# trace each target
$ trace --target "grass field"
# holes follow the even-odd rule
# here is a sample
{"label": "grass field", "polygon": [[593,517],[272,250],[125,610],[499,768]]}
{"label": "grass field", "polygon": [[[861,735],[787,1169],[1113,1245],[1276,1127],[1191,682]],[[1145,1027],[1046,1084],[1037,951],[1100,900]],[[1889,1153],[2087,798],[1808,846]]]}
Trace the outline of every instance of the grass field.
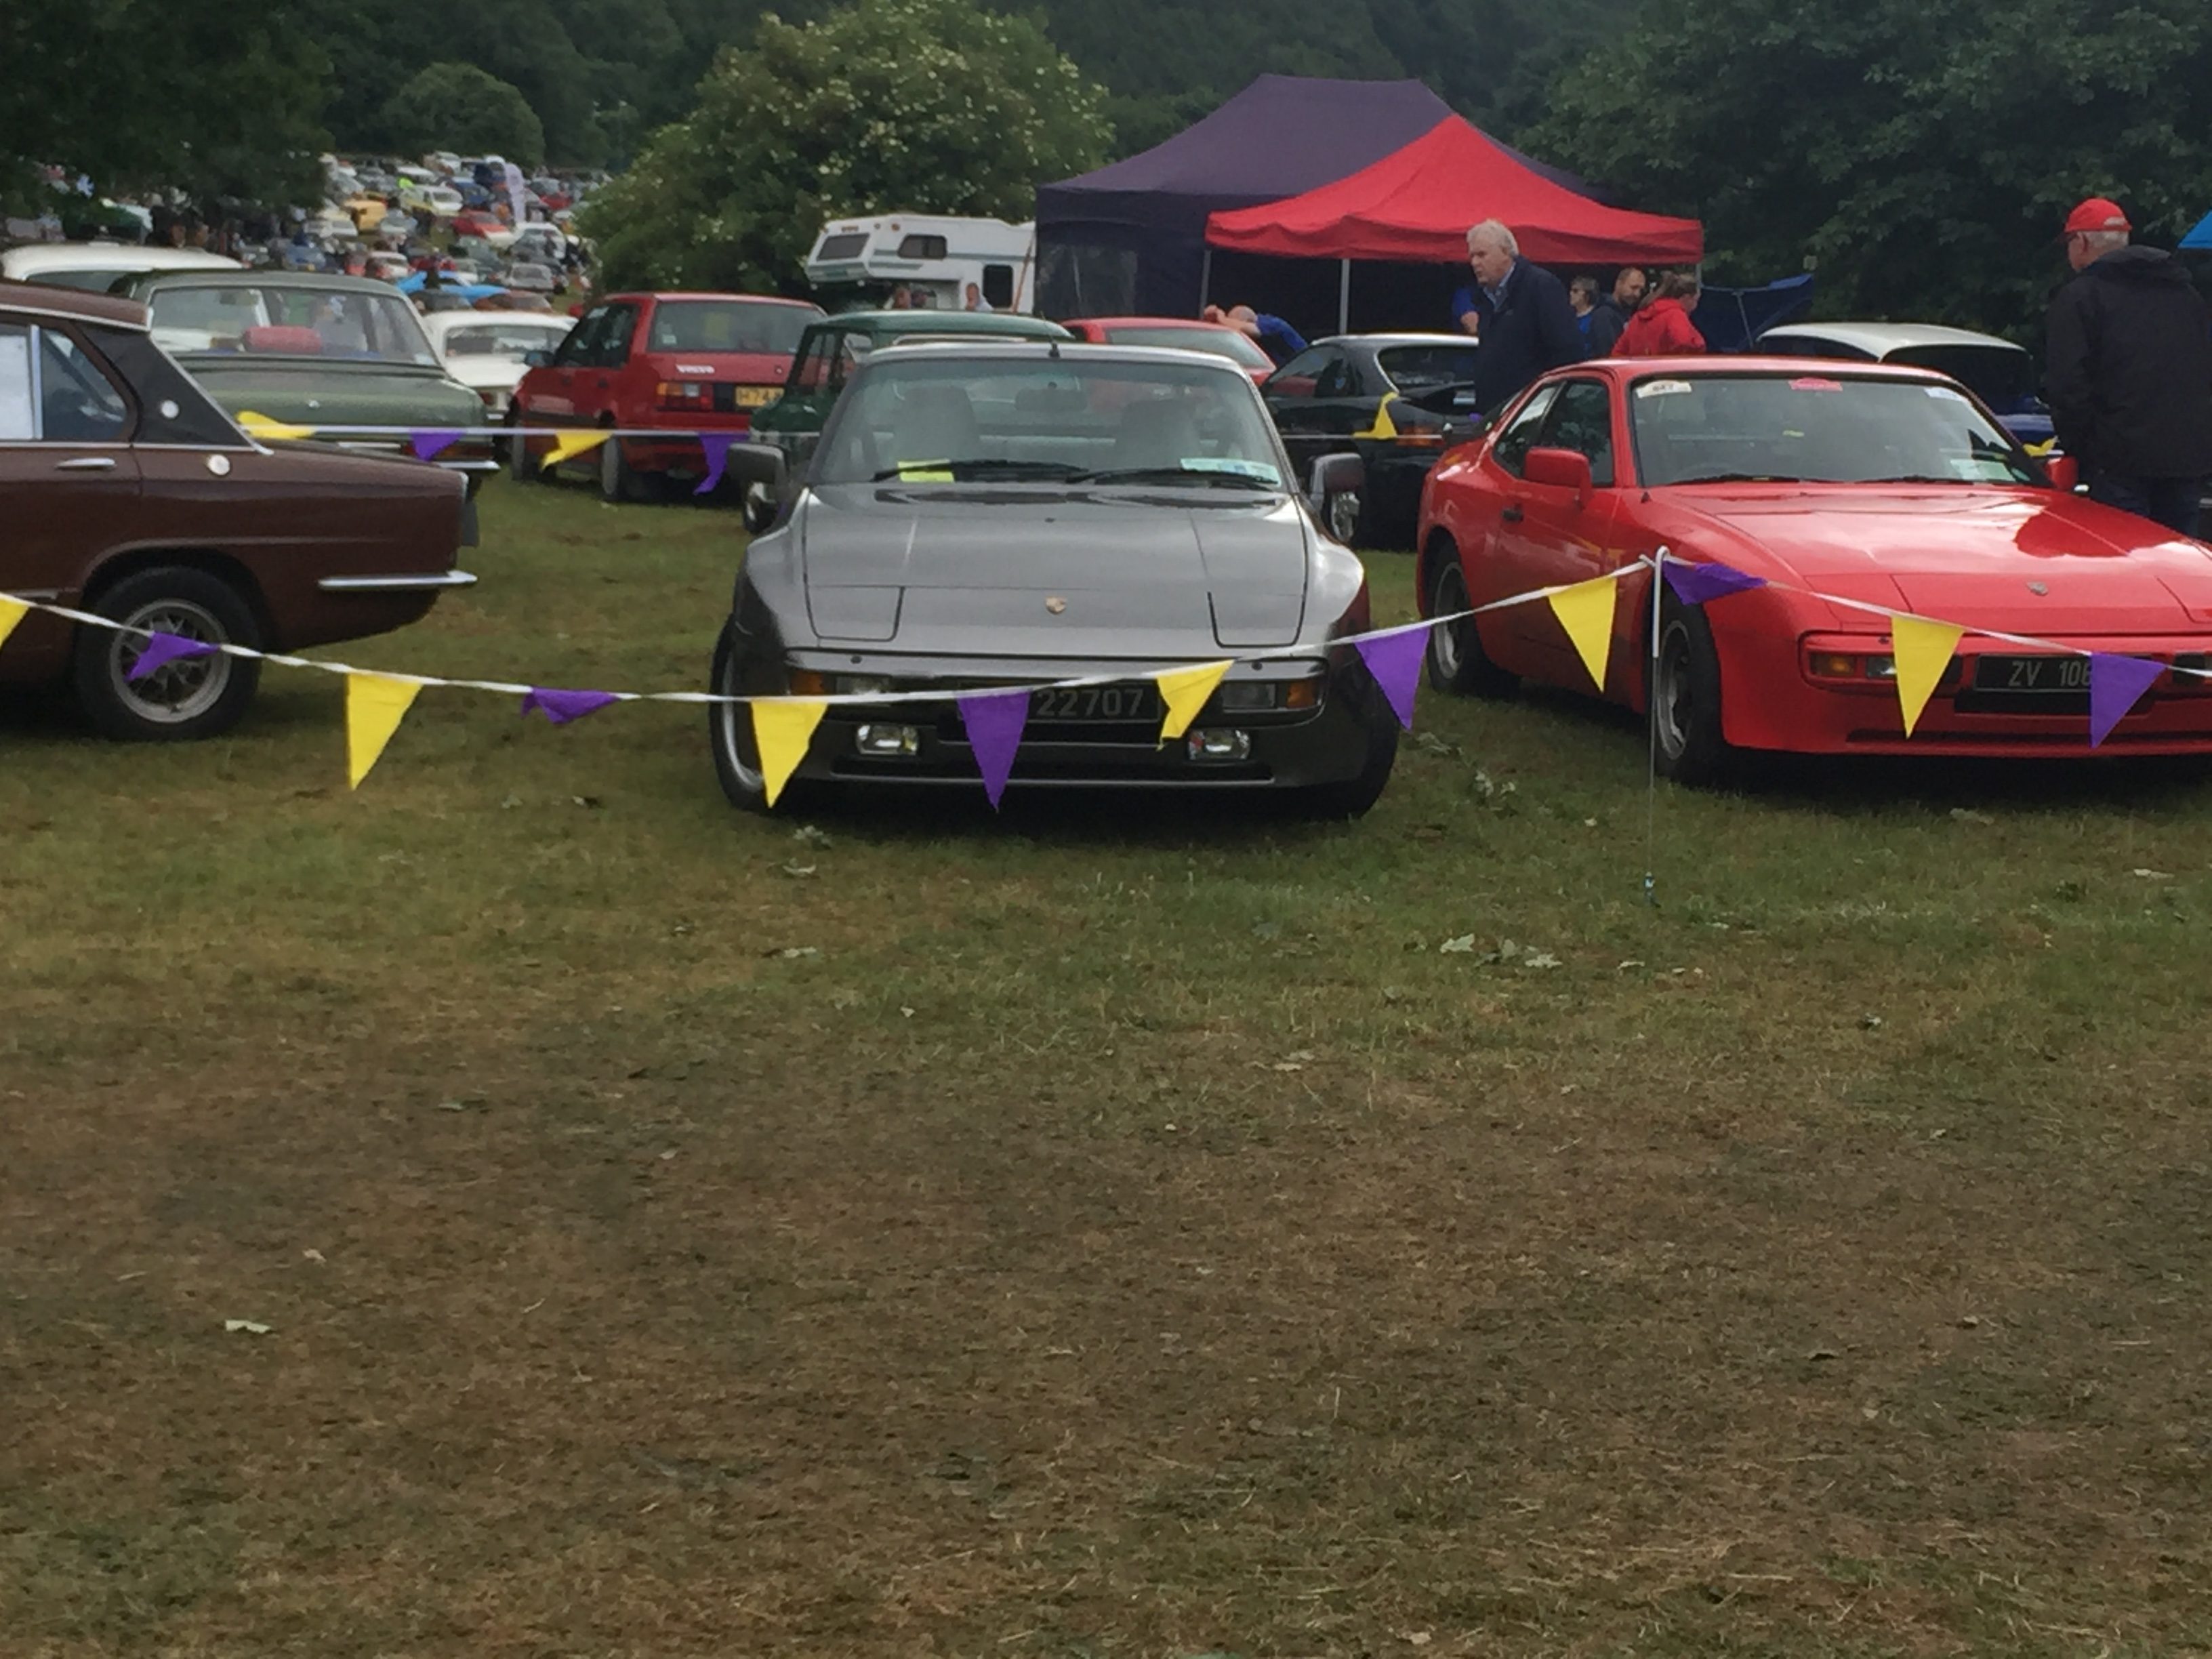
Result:
{"label": "grass field", "polygon": [[[0,714],[0,1654],[232,1656],[2166,1654],[2212,1646],[2212,1218],[2206,1023],[2212,786],[2203,769],[1793,768],[1738,795],[1659,794],[1656,908],[1644,906],[1645,755],[1640,727],[1568,697],[1423,705],[1389,792],[1364,823],[1318,827],[1190,805],[869,800],[775,823],[732,815],[717,793],[697,710],[626,706],[558,731],[483,695],[428,691],[362,791],[345,790],[339,684],[272,670],[256,713],[228,739],[179,750],[104,746],[38,705]],[[481,586],[411,631],[337,653],[366,665],[631,690],[698,687],[741,542],[734,516],[496,483],[485,499]],[[1410,615],[1409,559],[1370,561],[1380,617]]]}

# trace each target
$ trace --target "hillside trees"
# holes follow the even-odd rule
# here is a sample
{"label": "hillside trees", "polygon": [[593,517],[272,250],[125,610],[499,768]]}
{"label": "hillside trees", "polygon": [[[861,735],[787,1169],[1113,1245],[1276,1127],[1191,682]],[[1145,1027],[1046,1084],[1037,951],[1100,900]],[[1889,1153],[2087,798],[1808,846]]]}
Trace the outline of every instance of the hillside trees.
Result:
{"label": "hillside trees", "polygon": [[2054,240],[2067,208],[2090,193],[2116,197],[2150,239],[2170,240],[2212,205],[2212,11],[2197,0],[2027,0],[1995,11],[1972,0],[1649,0],[1636,27],[1565,76],[1551,114],[1528,139],[1542,152],[1613,185],[1641,206],[1703,217],[1721,271],[1749,281],[1790,274],[1814,258],[1829,314],[1937,319],[2032,331],[2049,289],[2065,274]]}
{"label": "hillside trees", "polygon": [[796,283],[800,262],[825,217],[897,210],[1026,219],[1033,210],[1036,183],[1082,171],[1103,159],[1108,137],[1101,90],[1088,84],[1030,20],[985,11],[960,0],[862,0],[803,27],[765,16],[749,46],[724,51],[703,83],[695,113],[653,135],[629,173],[592,198],[584,219],[612,284],[776,289]]}
{"label": "hillside trees", "polygon": [[491,153],[525,166],[536,166],[544,158],[544,132],[537,114],[518,88],[471,64],[443,62],[429,64],[408,81],[384,106],[383,123],[401,148],[420,151],[440,146],[473,154]]}

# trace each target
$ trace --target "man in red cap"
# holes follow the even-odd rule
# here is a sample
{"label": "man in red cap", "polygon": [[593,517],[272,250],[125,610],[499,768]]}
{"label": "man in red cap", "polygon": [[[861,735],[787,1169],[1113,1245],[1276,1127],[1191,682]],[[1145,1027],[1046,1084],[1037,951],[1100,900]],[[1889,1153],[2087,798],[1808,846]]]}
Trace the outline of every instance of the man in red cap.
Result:
{"label": "man in red cap", "polygon": [[2206,480],[2212,477],[2212,316],[2178,260],[2162,250],[2130,245],[2130,225],[2119,205],[2104,198],[2081,203],[2066,219],[2063,243],[2075,276],[2054,298],[2048,314],[2046,393],[2060,447],[2079,460],[2093,498],[2193,536]]}

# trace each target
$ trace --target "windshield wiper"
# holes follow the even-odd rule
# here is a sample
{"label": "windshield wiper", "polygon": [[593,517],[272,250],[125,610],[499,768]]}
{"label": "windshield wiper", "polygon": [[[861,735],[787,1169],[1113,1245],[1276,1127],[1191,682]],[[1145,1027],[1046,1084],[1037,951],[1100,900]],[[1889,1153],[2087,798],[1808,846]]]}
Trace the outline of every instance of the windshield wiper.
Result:
{"label": "windshield wiper", "polygon": [[1953,475],[1936,475],[1920,473],[1909,473],[1863,479],[1856,482],[1872,484],[1896,483],[1962,484],[1976,484],[1991,481],[1977,478],[1966,478]]}
{"label": "windshield wiper", "polygon": [[943,482],[913,475],[951,473],[972,479],[986,474],[999,474],[1012,477],[1039,477],[1066,481],[1085,477],[1084,470],[1067,463],[1001,458],[973,458],[942,460],[913,461],[878,471],[870,481],[880,483],[903,479],[911,482]]}
{"label": "windshield wiper", "polygon": [[1279,490],[1279,483],[1242,472],[1168,465],[1154,466],[1103,470],[1075,475],[1081,481],[1092,483],[1115,483],[1153,480],[1164,480],[1179,483],[1194,480],[1210,484],[1219,483],[1270,492]]}
{"label": "windshield wiper", "polygon": [[1757,474],[1738,471],[1698,475],[1671,481],[1679,485],[1755,482],[1759,483],[1802,483],[1810,481],[1795,475]]}

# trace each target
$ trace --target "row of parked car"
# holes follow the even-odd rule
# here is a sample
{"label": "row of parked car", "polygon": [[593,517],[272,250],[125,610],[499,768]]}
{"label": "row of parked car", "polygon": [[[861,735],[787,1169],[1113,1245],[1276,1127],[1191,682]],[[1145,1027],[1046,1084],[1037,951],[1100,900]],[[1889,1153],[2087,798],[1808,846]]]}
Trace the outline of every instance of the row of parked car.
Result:
{"label": "row of parked car", "polygon": [[[503,460],[534,481],[557,428],[612,428],[623,434],[572,460],[612,499],[641,499],[698,481],[702,430],[750,435],[729,471],[765,548],[805,561],[805,536],[787,536],[832,444],[841,502],[865,506],[870,478],[934,489],[1006,478],[1138,489],[1149,512],[1161,489],[1208,492],[1185,503],[1203,559],[1170,586],[1211,583],[1215,648],[1274,643],[1237,630],[1291,599],[1255,548],[1299,522],[1298,592],[1336,579],[1334,548],[1402,514],[1425,552],[1423,600],[1435,615],[1498,585],[1497,537],[1488,531],[1446,565],[1428,559],[1431,544],[1460,543],[1467,483],[1496,471],[1503,518],[1536,496],[1566,554],[1591,551],[1589,506],[1630,476],[1626,436],[1592,427],[1576,387],[1551,384],[1474,446],[1464,390],[1474,345],[1455,336],[1374,335],[1326,339],[1273,370],[1234,331],[1182,319],[1090,319],[1063,325],[1017,313],[873,311],[830,316],[799,301],[683,293],[610,295],[573,318],[456,312],[425,319],[386,284],[363,280],[204,269],[129,273],[102,295],[63,287],[0,289],[0,478],[14,477],[20,534],[0,558],[0,590],[91,607],[130,626],[285,650],[400,627],[471,578],[453,567],[475,535],[470,486]],[[200,737],[234,720],[252,691],[253,664],[226,656],[186,658],[135,681],[131,639],[34,615],[0,653],[0,681],[69,678],[94,723],[119,737]],[[1382,726],[1353,676],[1341,695],[1363,700],[1339,734],[1357,753],[1302,760],[1305,778],[1355,811],[1389,771]],[[2012,434],[1973,422],[1956,459],[1942,421],[1926,441],[1960,485],[2039,486]],[[1438,684],[1476,690],[1534,659],[1485,630],[1439,630]],[[1668,695],[1708,699],[1673,750],[1686,779],[1725,734],[1691,639]],[[1594,397],[1631,402],[1693,394],[1703,380],[1584,368]],[[961,588],[955,545],[993,546],[988,501],[965,499],[951,542],[928,556],[947,590]],[[742,732],[723,722],[716,756],[733,797],[763,804]],[[463,433],[433,466],[397,458],[404,436],[326,430],[351,425]],[[256,442],[233,422],[245,411],[325,431],[325,443]],[[1844,341],[1798,340],[1833,362],[1869,363],[1882,340],[1863,331]],[[1152,661],[1202,654],[1177,626],[1125,644]],[[755,690],[786,670],[750,651],[725,674]],[[1253,780],[1249,725],[1207,726]],[[892,356],[938,368],[867,380],[868,366]],[[846,412],[864,380],[888,402],[864,416]],[[1171,750],[1167,775],[1122,755],[1139,781],[1182,778]],[[1920,403],[1950,384],[1922,369],[1911,383]],[[1091,547],[1136,519],[1090,520]],[[1237,491],[1265,511],[1248,521],[1224,513]],[[937,736],[895,728],[949,766]],[[1430,475],[1449,452],[1454,490],[1439,491]],[[1194,777],[1230,777],[1194,750]],[[898,628],[899,607],[859,629]],[[1178,366],[1218,359],[1211,380]],[[1097,635],[1077,655],[1115,655]],[[1051,586],[1082,586],[1055,564]],[[1347,629],[1364,603],[1335,610]]]}

